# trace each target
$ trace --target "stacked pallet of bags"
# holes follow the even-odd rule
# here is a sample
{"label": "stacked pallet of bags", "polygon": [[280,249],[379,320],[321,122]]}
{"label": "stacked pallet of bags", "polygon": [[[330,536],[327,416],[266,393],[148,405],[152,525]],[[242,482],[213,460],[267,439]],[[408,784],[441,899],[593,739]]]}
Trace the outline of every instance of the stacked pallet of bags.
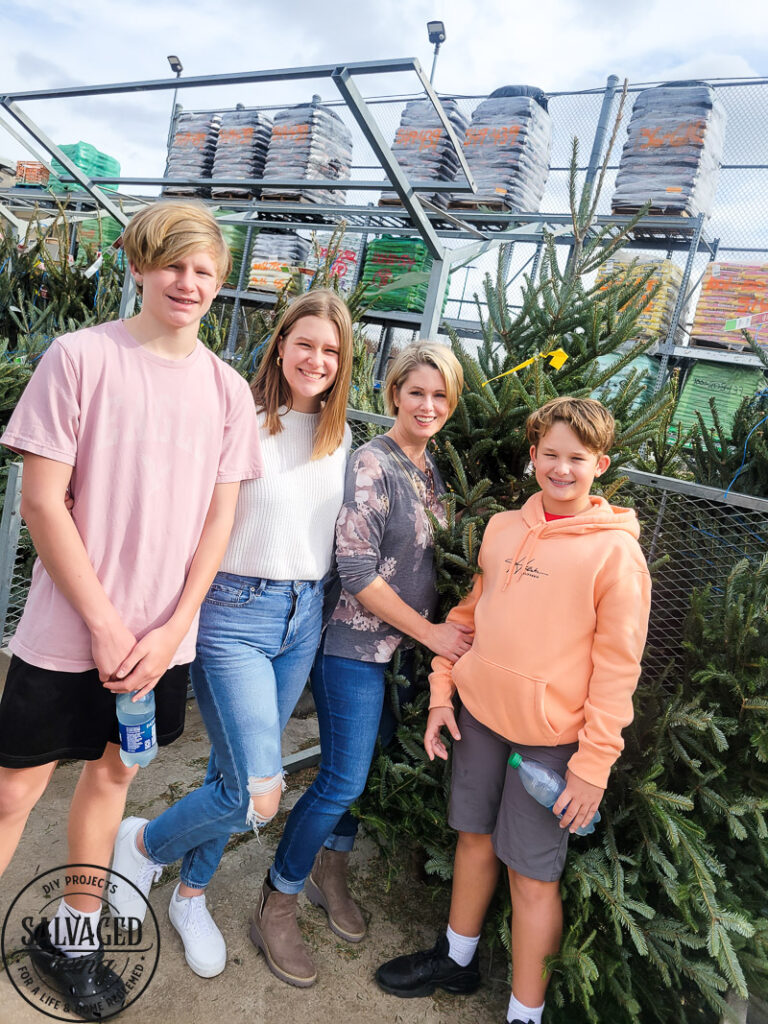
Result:
{"label": "stacked pallet of bags", "polygon": [[702,81],[658,86],[642,91],[636,99],[628,129],[628,137],[623,149],[612,202],[613,213],[634,214],[649,200],[653,214],[695,216],[702,213],[709,217],[712,211],[724,144],[726,113],[713,88]]}
{"label": "stacked pallet of bags", "polygon": [[735,415],[744,398],[754,396],[765,384],[764,373],[758,369],[702,363],[695,363],[687,374],[669,431],[670,440],[676,440],[678,424],[682,426],[683,432],[699,424],[698,413],[706,425],[711,431],[716,427],[709,400],[714,399],[718,417],[727,437],[730,437]]}
{"label": "stacked pallet of bags", "polygon": [[[94,145],[81,141],[77,143],[60,145],[59,149],[81,170],[90,178],[111,177],[120,177],[120,164],[117,159],[98,150]],[[68,176],[68,171],[54,158],[51,162],[52,172],[49,181],[49,188],[53,191],[67,191],[78,190],[83,187],[77,182],[64,183],[59,180],[59,176]],[[102,184],[100,188],[112,191],[117,191],[117,184]]]}
{"label": "stacked pallet of bags", "polygon": [[[384,235],[368,243],[361,280],[367,287],[366,296],[376,311],[398,311],[423,312],[428,286],[428,279],[433,260],[423,240],[396,236]],[[405,275],[420,272],[425,276],[422,281],[391,290],[377,298],[375,293],[382,287],[392,284]]]}
{"label": "stacked pallet of bags", "polygon": [[[652,267],[652,273],[645,286],[646,295],[656,288],[656,293],[637,319],[635,336],[627,344],[642,339],[666,339],[669,333],[673,314],[682,283],[683,272],[681,268],[670,260],[661,260],[649,258],[635,259],[623,252],[599,267],[596,284],[608,289],[608,279],[629,279],[632,283],[645,276]],[[684,309],[678,319],[676,343],[680,344],[684,341],[682,323],[686,319]]]}
{"label": "stacked pallet of bags", "polygon": [[346,293],[352,290],[356,283],[362,246],[362,235],[350,233],[343,236],[340,241],[334,238],[334,232],[313,232],[311,248],[303,265],[314,273],[330,260],[329,275],[335,278],[341,291]]}
{"label": "stacked pallet of bags", "polygon": [[[431,101],[427,99],[410,100],[404,107],[392,147],[392,151],[409,182],[450,182],[454,180],[460,165],[455,149]],[[446,99],[441,101],[444,110],[457,136],[459,144],[463,143],[468,124],[467,118],[461,113],[455,100]],[[443,208],[447,205],[448,194],[443,192],[419,193],[434,204]],[[378,205],[399,205],[400,199],[394,192],[384,191]]]}
{"label": "stacked pallet of bags", "polygon": [[[726,321],[768,312],[768,264],[716,263],[707,264],[691,332],[691,346],[745,348],[745,339],[739,330],[725,330]],[[757,324],[747,327],[757,344],[768,346],[768,324]]]}
{"label": "stacked pallet of bags", "polygon": [[[352,136],[348,128],[334,111],[320,103],[316,95],[310,104],[302,104],[278,111],[275,115],[264,173],[264,180],[289,181],[327,179],[343,181],[350,178],[352,159]],[[345,190],[327,189],[287,189],[283,187],[264,187],[261,197],[266,200],[281,200],[314,203],[344,203],[346,195]]]}
{"label": "stacked pallet of bags", "polygon": [[[222,112],[213,164],[213,177],[220,179],[258,179],[263,175],[273,124],[272,119],[253,108]],[[214,185],[211,190],[213,197],[249,198],[258,194],[258,190],[248,186]]]}
{"label": "stacked pallet of bags", "polygon": [[551,146],[551,121],[545,96],[540,90],[525,86],[507,86],[496,90],[474,110],[464,141],[464,153],[477,186],[475,196],[455,194],[450,206],[460,208],[488,205],[516,212],[537,212],[539,208],[548,177]]}
{"label": "stacked pallet of bags", "polygon": [[254,240],[251,251],[251,267],[248,288],[269,291],[279,291],[288,286],[295,275],[304,272],[304,266],[310,250],[310,243],[295,232],[275,232],[261,231]]}
{"label": "stacked pallet of bags", "polygon": [[[169,149],[165,178],[190,179],[211,178],[220,124],[220,115],[214,112],[181,112],[176,119],[174,135]],[[163,195],[177,195],[210,197],[210,187],[204,186],[166,185],[163,189]]]}
{"label": "stacked pallet of bags", "polygon": [[77,240],[78,244],[76,262],[80,264],[87,263],[93,260],[97,252],[102,252],[106,261],[110,262],[117,254],[119,266],[122,252],[116,253],[111,247],[123,232],[123,226],[115,219],[110,216],[83,219],[77,226]]}

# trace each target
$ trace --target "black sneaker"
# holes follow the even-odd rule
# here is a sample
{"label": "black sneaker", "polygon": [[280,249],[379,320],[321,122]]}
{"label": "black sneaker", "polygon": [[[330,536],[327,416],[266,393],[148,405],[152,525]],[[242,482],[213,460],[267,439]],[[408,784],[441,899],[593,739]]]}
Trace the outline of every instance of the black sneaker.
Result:
{"label": "black sneaker", "polygon": [[380,966],[376,972],[376,981],[385,992],[404,998],[430,996],[437,987],[454,994],[470,994],[476,991],[480,984],[477,949],[469,966],[462,967],[448,956],[449,943],[446,935],[441,935],[432,949],[398,957]]}
{"label": "black sneaker", "polygon": [[121,1010],[127,997],[123,980],[103,962],[103,949],[101,948],[86,956],[70,958],[61,953],[50,941],[47,922],[43,919],[35,930],[29,948],[30,958],[35,968],[55,990],[63,995],[71,1009],[86,1020],[93,1021],[105,1020]]}

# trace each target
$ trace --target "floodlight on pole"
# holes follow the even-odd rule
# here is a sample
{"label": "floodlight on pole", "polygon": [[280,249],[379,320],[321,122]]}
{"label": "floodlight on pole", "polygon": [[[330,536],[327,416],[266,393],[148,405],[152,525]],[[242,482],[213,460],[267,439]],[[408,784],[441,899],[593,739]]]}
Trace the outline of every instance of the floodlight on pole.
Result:
{"label": "floodlight on pole", "polygon": [[445,24],[441,21],[434,20],[427,23],[427,28],[429,41],[434,44],[434,51],[432,67],[430,75],[430,84],[434,83],[433,82],[437,58],[441,44],[446,40]]}
{"label": "floodlight on pole", "polygon": [[[167,145],[169,152],[173,140],[176,118],[177,87],[173,91],[171,119],[169,129]],[[181,61],[177,55],[168,55],[167,59],[171,69],[176,75],[177,80],[183,71],[183,66]]]}

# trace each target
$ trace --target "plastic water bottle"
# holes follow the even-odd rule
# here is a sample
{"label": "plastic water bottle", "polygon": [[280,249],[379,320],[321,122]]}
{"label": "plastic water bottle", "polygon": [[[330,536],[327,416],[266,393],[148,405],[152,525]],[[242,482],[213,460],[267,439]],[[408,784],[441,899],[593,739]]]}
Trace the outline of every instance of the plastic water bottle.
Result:
{"label": "plastic water bottle", "polygon": [[[520,754],[516,752],[509,757],[508,764],[519,771],[523,785],[527,792],[544,807],[551,809],[566,786],[566,781],[552,769],[534,762],[524,760]],[[575,834],[581,836],[594,833],[596,823],[601,820],[599,809],[588,825],[578,828]]]}
{"label": "plastic water bottle", "polygon": [[138,765],[142,767],[147,766],[157,754],[157,747],[154,691],[150,692],[134,703],[132,699],[133,693],[120,693],[116,699],[116,707],[120,736],[120,758],[126,766]]}

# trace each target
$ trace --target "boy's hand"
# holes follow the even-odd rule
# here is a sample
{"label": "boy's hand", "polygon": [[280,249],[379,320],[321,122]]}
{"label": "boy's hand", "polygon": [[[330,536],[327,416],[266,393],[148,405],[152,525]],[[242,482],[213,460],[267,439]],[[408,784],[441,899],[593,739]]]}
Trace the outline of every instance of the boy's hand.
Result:
{"label": "boy's hand", "polygon": [[428,718],[423,741],[425,750],[432,761],[436,755],[443,760],[447,760],[448,752],[440,736],[441,729],[444,725],[455,740],[461,740],[461,735],[457,726],[453,707],[436,707],[429,711]]}
{"label": "boy's hand", "polygon": [[152,690],[167,668],[182,639],[176,630],[171,629],[167,624],[147,633],[133,648],[118,667],[112,679],[104,683],[107,688],[115,693],[137,691],[137,699]]}
{"label": "boy's hand", "polygon": [[593,785],[573,774],[569,769],[565,771],[566,786],[553,806],[553,813],[557,815],[563,812],[559,827],[569,829],[572,834],[578,829],[589,824],[597,811],[605,790],[599,786]]}
{"label": "boy's hand", "polygon": [[124,660],[136,646],[136,639],[134,635],[122,622],[116,614],[108,624],[91,633],[91,647],[93,659],[99,672],[99,678],[102,683],[106,683],[112,679]]}
{"label": "boy's hand", "polygon": [[432,624],[426,639],[426,646],[436,654],[444,657],[453,663],[470,649],[473,641],[474,631],[471,627],[449,622],[437,624]]}

